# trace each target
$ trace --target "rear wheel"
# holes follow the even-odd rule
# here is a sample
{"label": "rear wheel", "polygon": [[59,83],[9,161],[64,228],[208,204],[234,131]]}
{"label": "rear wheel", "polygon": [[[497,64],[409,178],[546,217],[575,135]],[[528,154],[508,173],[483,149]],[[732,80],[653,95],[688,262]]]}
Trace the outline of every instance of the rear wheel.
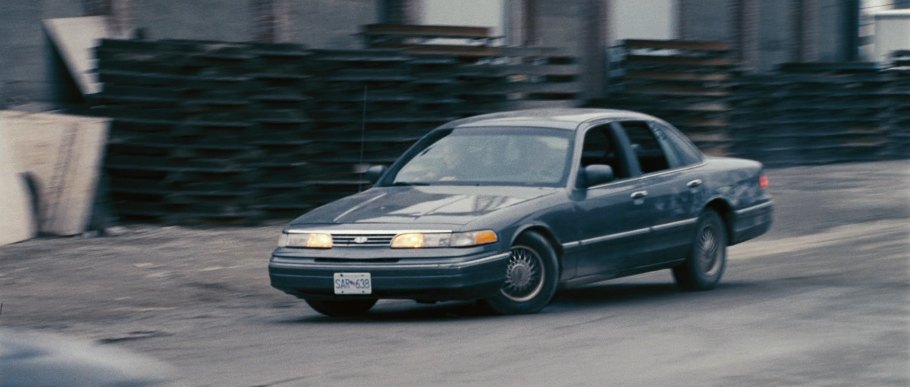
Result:
{"label": "rear wheel", "polygon": [[369,311],[379,300],[373,299],[332,300],[310,299],[304,299],[311,308],[324,315],[332,317],[352,317],[362,315]]}
{"label": "rear wheel", "polygon": [[727,231],[719,214],[712,210],[707,210],[699,218],[695,236],[689,256],[683,264],[673,268],[673,274],[677,284],[683,289],[692,290],[709,290],[714,288],[720,280],[725,270],[727,253]]}
{"label": "rear wheel", "polygon": [[501,314],[526,314],[539,312],[550,302],[556,290],[558,284],[559,274],[555,253],[545,238],[536,233],[527,233],[520,236],[512,247],[504,281],[499,292],[481,302],[495,312]]}

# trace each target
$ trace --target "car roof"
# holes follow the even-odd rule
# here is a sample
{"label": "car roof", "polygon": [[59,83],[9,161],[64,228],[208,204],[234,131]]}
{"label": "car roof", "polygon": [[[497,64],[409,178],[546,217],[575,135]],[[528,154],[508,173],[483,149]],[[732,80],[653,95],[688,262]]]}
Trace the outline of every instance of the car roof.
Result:
{"label": "car roof", "polygon": [[487,114],[456,120],[442,126],[446,128],[462,128],[488,126],[507,126],[556,128],[570,130],[575,130],[582,124],[590,121],[603,119],[610,120],[625,119],[661,121],[652,116],[637,112],[624,110],[608,109],[568,108],[554,108],[552,109],[540,109],[513,111]]}

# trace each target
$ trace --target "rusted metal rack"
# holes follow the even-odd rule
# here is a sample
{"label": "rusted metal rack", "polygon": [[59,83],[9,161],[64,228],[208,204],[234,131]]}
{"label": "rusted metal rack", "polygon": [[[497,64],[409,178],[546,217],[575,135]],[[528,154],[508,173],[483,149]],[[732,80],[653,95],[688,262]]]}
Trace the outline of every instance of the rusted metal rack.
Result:
{"label": "rusted metal rack", "polygon": [[737,134],[738,143],[737,152],[761,160],[770,165],[810,164],[881,159],[888,156],[889,143],[887,123],[890,105],[887,91],[888,81],[877,65],[868,63],[795,63],[782,65],[778,74],[767,76],[744,77],[737,89],[736,110],[733,129]]}
{"label": "rusted metal rack", "polygon": [[505,110],[580,106],[583,89],[579,79],[579,68],[575,58],[563,53],[559,49],[544,47],[503,47],[499,43],[501,37],[492,35],[492,29],[484,27],[379,24],[363,25],[362,32],[366,46],[372,48],[400,48],[413,55],[418,55],[427,60],[434,57],[445,58],[461,65],[450,70],[457,74],[454,84],[450,85],[451,97],[461,102],[458,115],[465,116]]}
{"label": "rusted metal rack", "polygon": [[890,156],[897,158],[910,158],[910,50],[900,50],[891,54],[891,66],[885,71],[887,82],[886,92],[890,106],[888,110],[887,125],[889,132],[890,150]]}
{"label": "rusted metal rack", "polygon": [[435,25],[370,24],[369,24],[361,26],[361,34],[367,48],[402,49],[411,54],[420,55],[439,55],[457,58],[462,61],[468,62],[497,55],[496,44],[502,37],[492,36],[492,28],[486,27]]}
{"label": "rusted metal rack", "polygon": [[454,117],[444,108],[455,102],[443,87],[453,82],[450,76],[439,75],[437,67],[444,68],[451,65],[448,61],[440,60],[430,61],[412,56],[401,50],[368,49],[364,50],[315,50],[312,71],[318,81],[319,97],[315,101],[313,113],[316,136],[312,138],[311,146],[320,151],[310,158],[313,169],[309,171],[307,183],[311,190],[308,203],[320,204],[364,188],[368,183],[363,180],[362,173],[369,164],[389,164],[418,138],[434,127]]}
{"label": "rusted metal rack", "polygon": [[575,107],[581,105],[583,88],[579,78],[580,71],[576,58],[566,55],[557,49],[541,47],[499,47],[495,56],[471,63],[464,64],[459,71],[458,77],[465,86],[458,95],[464,102],[461,115],[467,116],[497,111],[560,107]]}
{"label": "rusted metal rack", "polygon": [[661,117],[673,123],[684,132],[707,154],[722,155],[731,153],[732,142],[729,133],[731,109],[730,100],[736,68],[729,44],[719,42],[672,40],[633,40],[624,40],[617,52],[621,53],[621,59],[613,65],[619,67],[618,76],[610,80],[609,96],[606,102],[607,106],[641,111]]}
{"label": "rusted metal rack", "polygon": [[[109,176],[114,208],[123,219],[181,224],[196,223],[244,223],[266,218],[290,218],[310,208],[367,187],[361,172],[370,164],[389,164],[419,137],[442,123],[469,114],[514,108],[543,106],[554,101],[567,106],[578,100],[575,62],[550,50],[510,51],[495,47],[496,56],[425,54],[406,49],[310,50],[298,45],[183,41],[138,41],[104,40],[96,52],[103,91],[91,97],[94,112],[114,119],[105,167]],[[514,96],[490,103],[475,98],[483,93]],[[484,82],[486,73],[502,80],[502,84]]]}
{"label": "rusted metal rack", "polygon": [[105,166],[109,175],[112,201],[118,213],[126,219],[161,221],[170,223],[219,222],[242,222],[254,215],[250,183],[254,177],[254,169],[248,164],[258,151],[248,142],[254,137],[253,128],[245,118],[251,109],[251,101],[244,96],[257,87],[249,76],[249,57],[244,46],[210,42],[171,41],[143,42],[104,40],[96,52],[102,67],[97,71],[104,86],[103,92],[92,97],[96,113],[114,117]]}
{"label": "rusted metal rack", "polygon": [[310,207],[306,199],[305,181],[309,171],[308,161],[314,154],[311,144],[314,131],[314,125],[311,113],[314,102],[311,96],[315,81],[310,73],[312,54],[301,46],[292,44],[251,45],[248,52],[255,60],[255,67],[249,75],[255,82],[256,87],[249,91],[248,98],[254,107],[247,118],[256,135],[250,142],[258,151],[256,157],[249,162],[254,171],[255,180],[248,186],[254,193],[251,198],[255,203],[252,207],[257,211],[257,215],[268,218],[277,217],[290,218]]}

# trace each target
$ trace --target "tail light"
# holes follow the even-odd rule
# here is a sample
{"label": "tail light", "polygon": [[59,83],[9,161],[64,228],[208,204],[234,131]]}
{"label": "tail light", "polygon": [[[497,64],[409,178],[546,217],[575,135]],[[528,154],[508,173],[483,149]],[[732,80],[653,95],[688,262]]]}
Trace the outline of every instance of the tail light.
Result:
{"label": "tail light", "polygon": [[769,180],[767,176],[763,174],[759,176],[759,185],[762,190],[767,190],[769,186]]}

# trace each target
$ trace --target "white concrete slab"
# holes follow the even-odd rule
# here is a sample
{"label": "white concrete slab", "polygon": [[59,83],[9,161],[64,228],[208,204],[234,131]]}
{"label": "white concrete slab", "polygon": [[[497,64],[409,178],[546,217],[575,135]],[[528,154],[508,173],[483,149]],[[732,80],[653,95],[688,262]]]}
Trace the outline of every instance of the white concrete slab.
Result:
{"label": "white concrete slab", "polygon": [[101,16],[49,19],[42,20],[44,27],[55,47],[61,55],[70,73],[75,80],[83,95],[94,94],[101,91],[101,86],[94,71],[96,67],[93,51],[100,39],[112,37],[107,28],[107,17]]}
{"label": "white concrete slab", "polygon": [[20,177],[18,165],[12,152],[12,148],[4,136],[0,136],[0,246],[31,239],[36,233],[36,223],[31,209],[30,198],[24,180]]}
{"label": "white concrete slab", "polygon": [[11,154],[19,168],[18,172],[31,174],[37,184],[39,201],[38,210],[38,227],[41,232],[59,235],[75,235],[84,232],[90,220],[101,169],[109,125],[109,119],[42,113],[35,114],[0,110],[0,137],[4,138],[12,149]]}

